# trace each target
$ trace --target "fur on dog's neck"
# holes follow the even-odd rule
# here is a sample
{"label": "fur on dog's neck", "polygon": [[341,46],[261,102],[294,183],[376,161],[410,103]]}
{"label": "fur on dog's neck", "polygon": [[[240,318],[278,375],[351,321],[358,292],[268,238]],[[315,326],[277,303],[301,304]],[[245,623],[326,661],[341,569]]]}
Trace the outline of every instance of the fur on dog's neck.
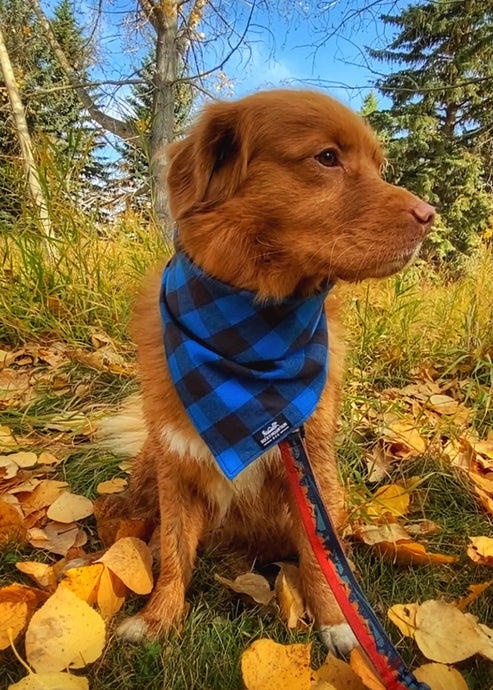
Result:
{"label": "fur on dog's neck", "polygon": [[[294,254],[296,248],[287,246],[283,242],[281,228],[276,233],[271,227],[267,233],[260,222],[253,226],[245,222],[239,233],[238,221],[232,208],[230,215],[223,208],[220,215],[222,221],[216,220],[214,212],[187,217],[180,222],[177,238],[178,244],[196,265],[209,275],[235,288],[257,293],[259,301],[272,300],[280,301],[289,297],[308,298],[320,292],[329,283],[335,283],[334,276],[327,275],[326,267],[313,262],[304,266],[300,264],[299,257]],[[224,222],[224,217],[236,218],[231,223]]]}

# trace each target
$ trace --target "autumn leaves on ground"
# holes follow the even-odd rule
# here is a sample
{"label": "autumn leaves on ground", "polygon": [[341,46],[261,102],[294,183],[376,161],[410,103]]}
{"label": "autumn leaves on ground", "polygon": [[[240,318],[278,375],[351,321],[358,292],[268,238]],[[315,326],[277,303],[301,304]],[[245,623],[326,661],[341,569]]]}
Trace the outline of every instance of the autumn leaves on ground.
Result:
{"label": "autumn leaves on ground", "polygon": [[[106,546],[92,515],[92,502],[98,494],[125,490],[130,461],[105,449],[98,436],[100,420],[136,389],[133,350],[124,333],[129,300],[145,264],[152,262],[156,249],[135,235],[130,242],[108,242],[98,253],[82,252],[78,263],[63,256],[56,270],[27,264],[25,254],[12,247],[11,267],[2,273],[3,322],[0,333],[0,543],[1,547],[0,632],[0,688],[101,688],[137,688],[282,690],[381,688],[358,651],[345,661],[328,657],[318,641],[297,586],[295,563],[275,563],[260,571],[228,554],[202,554],[189,594],[190,609],[182,628],[162,644],[122,645],[113,635],[116,620],[138,610],[152,586],[152,562],[156,552],[149,525],[137,522],[118,525],[116,543]],[[493,558],[491,485],[493,476],[489,264],[486,248],[471,261],[462,278],[451,280],[423,265],[384,282],[345,287],[349,353],[343,415],[337,439],[343,479],[348,493],[346,537],[357,576],[374,609],[411,668],[435,690],[492,689]]]}

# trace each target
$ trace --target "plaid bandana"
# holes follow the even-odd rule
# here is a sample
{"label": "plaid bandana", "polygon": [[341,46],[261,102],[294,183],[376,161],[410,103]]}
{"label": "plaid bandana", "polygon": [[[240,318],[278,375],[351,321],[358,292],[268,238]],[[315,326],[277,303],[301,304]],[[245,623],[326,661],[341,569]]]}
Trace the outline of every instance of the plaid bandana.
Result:
{"label": "plaid bandana", "polygon": [[160,300],[165,347],[170,374],[179,396],[192,422],[227,477],[231,479],[260,455],[286,437],[292,429],[299,427],[314,411],[325,383],[328,363],[328,333],[323,303],[330,287],[307,299],[289,298],[279,302],[259,303],[254,292],[238,290],[207,275],[180,251],[173,256],[164,271]]}

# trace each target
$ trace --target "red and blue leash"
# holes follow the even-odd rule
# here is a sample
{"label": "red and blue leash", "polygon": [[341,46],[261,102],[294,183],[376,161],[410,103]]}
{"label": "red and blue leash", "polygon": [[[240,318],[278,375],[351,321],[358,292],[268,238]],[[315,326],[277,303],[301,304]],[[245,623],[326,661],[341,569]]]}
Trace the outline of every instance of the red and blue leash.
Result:
{"label": "red and blue leash", "polygon": [[387,690],[430,690],[429,686],[419,682],[408,669],[386,633],[364,595],[348,563],[330,518],[321,499],[309,461],[302,430],[296,430],[279,444],[284,463],[305,531],[319,565],[332,592],[356,638],[376,670]]}

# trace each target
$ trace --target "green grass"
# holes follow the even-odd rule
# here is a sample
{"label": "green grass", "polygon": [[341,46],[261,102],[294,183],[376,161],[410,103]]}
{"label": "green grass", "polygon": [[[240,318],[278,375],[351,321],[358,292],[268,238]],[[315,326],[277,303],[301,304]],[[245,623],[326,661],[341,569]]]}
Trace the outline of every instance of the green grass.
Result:
{"label": "green grass", "polygon": [[[491,395],[492,367],[489,258],[486,246],[459,281],[453,282],[422,265],[413,267],[399,277],[343,288],[348,300],[345,315],[349,343],[348,372],[338,441],[341,471],[351,502],[357,493],[374,491],[377,485],[368,485],[365,454],[378,437],[378,421],[386,411],[407,409],[399,397],[390,402],[382,397],[382,391],[429,375],[451,385],[454,396],[471,410],[471,424],[483,438],[493,426]],[[33,228],[27,223],[0,236],[4,264],[0,271],[0,350],[31,341],[50,342],[59,340],[90,351],[93,329],[109,334],[129,361],[134,354],[125,329],[132,295],[143,272],[165,248],[139,219],[131,216],[121,226],[101,231],[92,222],[60,209],[59,262],[53,267],[40,253]],[[314,634],[288,633],[274,609],[249,606],[215,582],[213,574],[231,575],[235,565],[231,558],[217,553],[201,556],[189,594],[190,610],[181,635],[174,634],[163,644],[123,645],[111,636],[101,659],[79,673],[89,678],[92,690],[134,689],[235,690],[241,687],[239,659],[243,650],[258,637],[270,637],[281,643],[314,640],[314,663],[323,659],[323,651]],[[476,502],[466,480],[430,453],[422,458],[396,464],[391,478],[395,480],[420,477],[421,508],[409,520],[425,518],[438,522],[444,530],[426,541],[429,550],[459,555],[459,563],[447,566],[401,567],[379,558],[364,545],[353,544],[352,554],[363,588],[407,662],[413,667],[424,662],[414,642],[403,637],[385,616],[391,604],[439,598],[454,600],[466,594],[468,585],[489,580],[492,572],[468,561],[465,552],[468,536],[491,534],[491,522]],[[82,413],[91,416],[113,406],[135,390],[134,380],[69,361],[62,369],[68,385],[60,392],[45,384],[36,387],[37,396],[27,405],[2,410],[2,423],[40,450],[56,448],[63,460],[56,475],[68,481],[73,491],[94,497],[97,483],[122,473],[118,468],[120,459],[102,450],[87,437],[65,434],[53,445],[54,433],[45,427],[48,420],[61,414]],[[16,560],[51,560],[45,553],[10,543],[0,556],[0,582],[29,582],[15,568]],[[492,665],[476,657],[458,665],[472,690],[493,689]],[[20,679],[26,673],[8,649],[3,655],[0,687]],[[493,625],[493,603],[490,589],[474,602],[469,610],[487,624]],[[144,597],[134,597],[115,621],[143,606]],[[448,437],[458,436],[464,430],[451,421],[449,428],[439,430]],[[88,521],[92,548],[99,546],[93,521]],[[424,430],[432,439],[437,432],[423,421]],[[375,422],[368,423],[368,408],[375,412]]]}

